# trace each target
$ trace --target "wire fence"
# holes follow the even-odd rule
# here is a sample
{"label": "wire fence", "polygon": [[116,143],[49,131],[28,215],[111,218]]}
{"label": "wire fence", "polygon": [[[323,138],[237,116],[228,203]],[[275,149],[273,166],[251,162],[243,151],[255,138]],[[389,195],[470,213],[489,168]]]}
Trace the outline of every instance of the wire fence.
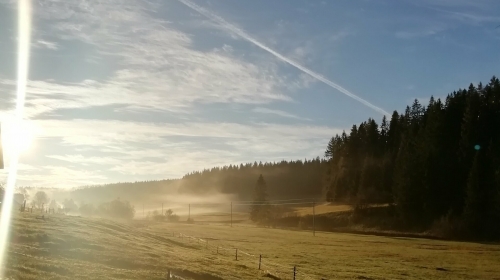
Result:
{"label": "wire fence", "polygon": [[219,243],[213,244],[206,238],[190,235],[180,232],[172,232],[172,236],[176,237],[191,243],[198,244],[200,249],[204,249],[219,256],[227,257],[229,259],[240,262],[244,262],[249,268],[254,268],[262,273],[275,278],[280,279],[300,280],[305,279],[325,279],[305,273],[299,269],[301,268],[296,265],[287,265],[263,258],[263,254],[257,254],[242,250],[238,248]]}
{"label": "wire fence", "polygon": [[[202,223],[221,223],[230,225],[250,222],[250,211],[252,207],[267,206],[275,207],[272,211],[274,218],[288,216],[300,216],[309,215],[314,216],[317,214],[315,210],[318,205],[325,209],[324,203],[320,204],[315,200],[309,198],[307,199],[294,199],[261,201],[237,201],[221,203],[188,203],[184,204],[174,203],[160,203],[135,205],[137,219],[169,219],[171,215],[179,221],[184,221]],[[333,208],[332,212],[338,210]],[[337,208],[343,206],[333,206]],[[342,207],[351,207],[345,205]]]}

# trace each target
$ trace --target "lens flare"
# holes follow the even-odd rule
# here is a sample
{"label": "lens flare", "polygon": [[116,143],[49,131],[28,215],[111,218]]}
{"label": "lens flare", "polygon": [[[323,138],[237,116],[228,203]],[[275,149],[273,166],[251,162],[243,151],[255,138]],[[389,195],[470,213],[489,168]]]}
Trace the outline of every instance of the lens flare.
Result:
{"label": "lens flare", "polygon": [[[15,115],[15,123],[22,123],[23,118],[27,80],[29,63],[30,39],[31,33],[31,0],[19,0],[18,5],[18,54],[17,77],[17,95]],[[10,228],[10,223],[12,211],[14,190],[16,181],[19,157],[21,146],[15,144],[12,148],[12,155],[10,159],[9,173],[2,205],[0,224],[0,278],[4,279],[5,269],[5,264]]]}

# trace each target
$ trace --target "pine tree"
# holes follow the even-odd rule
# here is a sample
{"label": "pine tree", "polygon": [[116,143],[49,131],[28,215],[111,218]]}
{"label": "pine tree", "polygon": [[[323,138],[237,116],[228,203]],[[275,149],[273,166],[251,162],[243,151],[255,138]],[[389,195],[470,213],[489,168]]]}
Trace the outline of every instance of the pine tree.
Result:
{"label": "pine tree", "polygon": [[491,143],[488,149],[481,149],[476,152],[467,183],[466,200],[465,204],[464,217],[469,230],[475,237],[484,238],[496,237],[496,235],[500,233],[500,229],[498,225],[500,222],[500,216],[499,207],[500,197],[496,175],[491,156]]}
{"label": "pine tree", "polygon": [[250,211],[251,220],[255,222],[261,222],[266,218],[268,213],[266,213],[268,209],[267,198],[267,185],[261,173],[255,186],[253,203],[251,207],[251,213]]}
{"label": "pine tree", "polygon": [[[334,155],[336,146],[336,137],[332,137],[329,142],[327,148],[325,152],[325,157],[328,159],[332,159]],[[338,135],[337,136],[338,138]]]}
{"label": "pine tree", "polygon": [[414,135],[410,134],[403,139],[396,162],[394,185],[394,198],[400,217],[406,222],[411,222],[415,224],[420,224],[422,221],[423,204],[424,200],[423,194],[422,177],[426,172],[422,169],[422,160],[420,155],[418,152],[418,141]]}

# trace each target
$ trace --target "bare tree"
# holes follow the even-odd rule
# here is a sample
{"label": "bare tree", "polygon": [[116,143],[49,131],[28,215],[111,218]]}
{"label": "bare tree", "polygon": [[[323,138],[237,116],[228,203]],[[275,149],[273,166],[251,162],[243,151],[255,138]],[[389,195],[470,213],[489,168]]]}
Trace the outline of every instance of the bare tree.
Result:
{"label": "bare tree", "polygon": [[49,202],[49,198],[47,194],[43,191],[38,191],[35,195],[33,201],[33,205],[34,203],[35,207],[40,208],[45,204],[46,204]]}

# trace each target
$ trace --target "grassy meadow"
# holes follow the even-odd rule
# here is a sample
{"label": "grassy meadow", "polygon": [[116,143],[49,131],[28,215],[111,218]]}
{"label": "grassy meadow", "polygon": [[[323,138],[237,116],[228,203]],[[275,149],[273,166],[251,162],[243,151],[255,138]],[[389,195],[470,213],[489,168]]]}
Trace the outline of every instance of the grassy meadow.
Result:
{"label": "grassy meadow", "polygon": [[[138,220],[123,222],[74,216],[50,215],[44,220],[31,213],[15,213],[8,256],[7,277],[14,279],[166,279],[169,268],[177,277],[171,279],[201,279],[205,280],[232,279],[293,279],[293,265],[297,266],[297,279],[500,279],[500,245],[361,235],[317,232],[315,237],[309,232],[254,227],[247,224],[235,224],[232,228],[227,224],[201,223],[197,224],[155,222]],[[262,254],[261,270],[258,270],[258,254]],[[238,248],[238,260],[235,260],[236,248]]]}

